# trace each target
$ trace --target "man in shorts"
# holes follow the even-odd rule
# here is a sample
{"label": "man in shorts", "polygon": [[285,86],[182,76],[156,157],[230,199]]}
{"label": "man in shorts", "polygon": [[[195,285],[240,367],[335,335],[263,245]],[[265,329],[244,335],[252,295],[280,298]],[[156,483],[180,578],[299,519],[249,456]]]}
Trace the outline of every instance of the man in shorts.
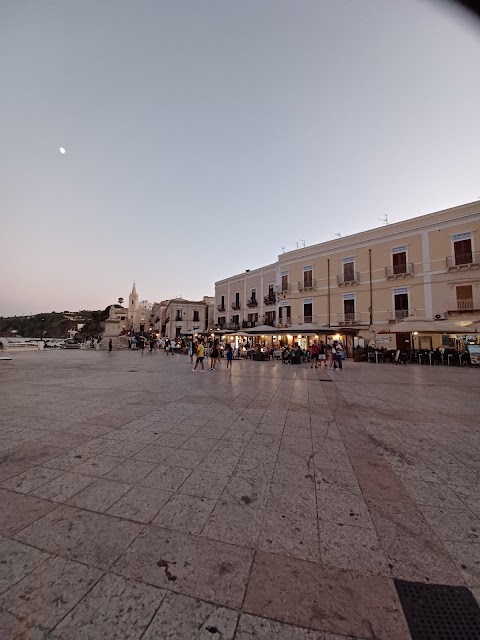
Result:
{"label": "man in shorts", "polygon": [[205,350],[204,346],[200,341],[197,345],[196,356],[197,354],[195,366],[191,371],[195,372],[198,366],[200,363],[202,372],[204,372],[205,371],[204,366],[204,360]]}
{"label": "man in shorts", "polygon": [[320,365],[319,365],[321,368],[322,362],[325,364],[325,368],[327,366],[326,355],[326,347],[323,341],[320,341],[319,350],[319,357]]}
{"label": "man in shorts", "polygon": [[314,368],[318,368],[318,361],[320,352],[320,348],[318,344],[316,338],[310,348],[311,362],[311,368],[316,367]]}

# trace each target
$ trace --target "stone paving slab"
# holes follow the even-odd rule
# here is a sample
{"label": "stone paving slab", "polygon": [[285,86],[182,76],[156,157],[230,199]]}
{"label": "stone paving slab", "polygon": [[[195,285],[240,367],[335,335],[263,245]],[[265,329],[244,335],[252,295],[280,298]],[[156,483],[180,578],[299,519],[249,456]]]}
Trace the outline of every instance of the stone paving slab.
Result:
{"label": "stone paving slab", "polygon": [[480,491],[479,372],[467,368],[378,365],[346,362],[342,373],[272,363],[234,362],[233,371],[192,375],[187,357],[168,358],[162,353],[58,351],[19,353],[0,374],[0,635],[7,640],[48,637],[57,640],[115,638],[202,640],[218,636],[230,640],[405,640],[410,637],[393,582],[394,578],[467,586],[480,599]]}

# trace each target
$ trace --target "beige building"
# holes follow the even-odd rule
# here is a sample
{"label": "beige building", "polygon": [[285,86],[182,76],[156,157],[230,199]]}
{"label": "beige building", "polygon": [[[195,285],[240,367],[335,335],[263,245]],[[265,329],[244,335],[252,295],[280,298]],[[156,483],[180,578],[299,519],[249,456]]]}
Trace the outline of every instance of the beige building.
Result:
{"label": "beige building", "polygon": [[444,336],[475,331],[480,314],[480,202],[475,202],[282,254],[276,263],[219,281],[215,284],[216,324],[226,329],[246,328],[255,324],[266,324],[284,332],[326,335],[341,334],[351,351],[355,337],[391,348],[434,348],[448,342]]}
{"label": "beige building", "polygon": [[155,318],[155,329],[161,336],[172,338],[180,335],[200,333],[205,332],[212,328],[214,323],[214,297],[204,296],[202,300],[198,301],[192,301],[181,298],[177,298],[164,301],[155,308],[156,313]]}

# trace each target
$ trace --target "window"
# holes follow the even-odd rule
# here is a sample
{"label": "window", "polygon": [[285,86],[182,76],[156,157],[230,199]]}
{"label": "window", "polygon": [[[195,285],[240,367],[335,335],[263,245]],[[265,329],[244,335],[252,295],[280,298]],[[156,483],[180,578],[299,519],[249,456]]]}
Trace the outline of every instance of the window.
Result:
{"label": "window", "polygon": [[182,321],[183,319],[183,312],[181,309],[177,309],[176,312],[175,321]]}
{"label": "window", "polygon": [[220,304],[222,309],[226,308],[225,307],[225,297],[223,294],[221,297],[221,302]]}
{"label": "window", "polygon": [[284,305],[279,307],[279,323],[282,324],[290,324],[291,308],[289,305]]}
{"label": "window", "polygon": [[199,316],[199,312],[198,310],[194,310],[193,313],[193,320],[194,322],[198,322],[200,320]]}
{"label": "window", "polygon": [[354,258],[347,258],[343,260],[343,276],[344,282],[354,282],[355,278]]}
{"label": "window", "polygon": [[275,298],[274,297],[274,285],[272,284],[270,284],[268,288],[268,297],[271,299]]}
{"label": "window", "polygon": [[304,288],[312,288],[313,284],[313,276],[312,267],[310,266],[308,267],[304,267]]}
{"label": "window", "polygon": [[236,307],[240,308],[240,296],[239,292],[236,292],[235,295],[235,303]]}
{"label": "window", "polygon": [[218,325],[221,327],[225,325],[225,316],[219,316],[218,319]]}
{"label": "window", "polygon": [[457,310],[462,311],[466,311],[473,310],[473,289],[471,285],[456,286]]}
{"label": "window", "polygon": [[406,246],[394,248],[392,250],[392,270],[394,275],[407,273],[407,259]]}
{"label": "window", "polygon": [[275,311],[265,312],[265,324],[269,325],[270,326],[274,326],[275,322],[275,319],[276,315]]}
{"label": "window", "polygon": [[288,273],[282,273],[281,278],[281,291],[284,292],[288,291]]}
{"label": "window", "polygon": [[394,313],[395,319],[403,319],[409,317],[409,299],[408,288],[399,288],[393,290],[394,296]]}
{"label": "window", "polygon": [[354,322],[356,318],[355,313],[355,297],[352,293],[344,296],[343,300],[344,320],[346,322]]}
{"label": "window", "polygon": [[251,292],[251,300],[252,302],[256,302],[256,289],[252,289]]}
{"label": "window", "polygon": [[250,323],[254,323],[258,321],[258,313],[251,313],[249,314],[248,315],[248,322]]}
{"label": "window", "polygon": [[304,317],[303,319],[304,323],[312,323],[313,319],[313,302],[311,299],[304,301]]}
{"label": "window", "polygon": [[471,233],[464,233],[453,236],[454,253],[454,257],[455,265],[471,264],[473,261],[472,244]]}
{"label": "window", "polygon": [[234,315],[232,318],[232,323],[235,325],[239,325],[239,315]]}

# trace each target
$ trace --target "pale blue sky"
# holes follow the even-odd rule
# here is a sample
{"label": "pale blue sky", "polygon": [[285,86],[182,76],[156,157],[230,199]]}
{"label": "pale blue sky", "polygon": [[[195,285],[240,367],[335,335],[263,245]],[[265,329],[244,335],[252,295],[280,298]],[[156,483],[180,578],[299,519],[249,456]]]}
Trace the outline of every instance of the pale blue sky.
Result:
{"label": "pale blue sky", "polygon": [[121,296],[126,297],[135,278],[140,297],[156,301],[181,294],[194,299],[213,292],[215,280],[274,261],[282,246],[292,250],[301,238],[311,244],[379,225],[384,214],[393,222],[479,198],[480,22],[445,3],[428,0],[156,0],[0,0],[0,269],[0,315],[83,308],[103,308]]}

